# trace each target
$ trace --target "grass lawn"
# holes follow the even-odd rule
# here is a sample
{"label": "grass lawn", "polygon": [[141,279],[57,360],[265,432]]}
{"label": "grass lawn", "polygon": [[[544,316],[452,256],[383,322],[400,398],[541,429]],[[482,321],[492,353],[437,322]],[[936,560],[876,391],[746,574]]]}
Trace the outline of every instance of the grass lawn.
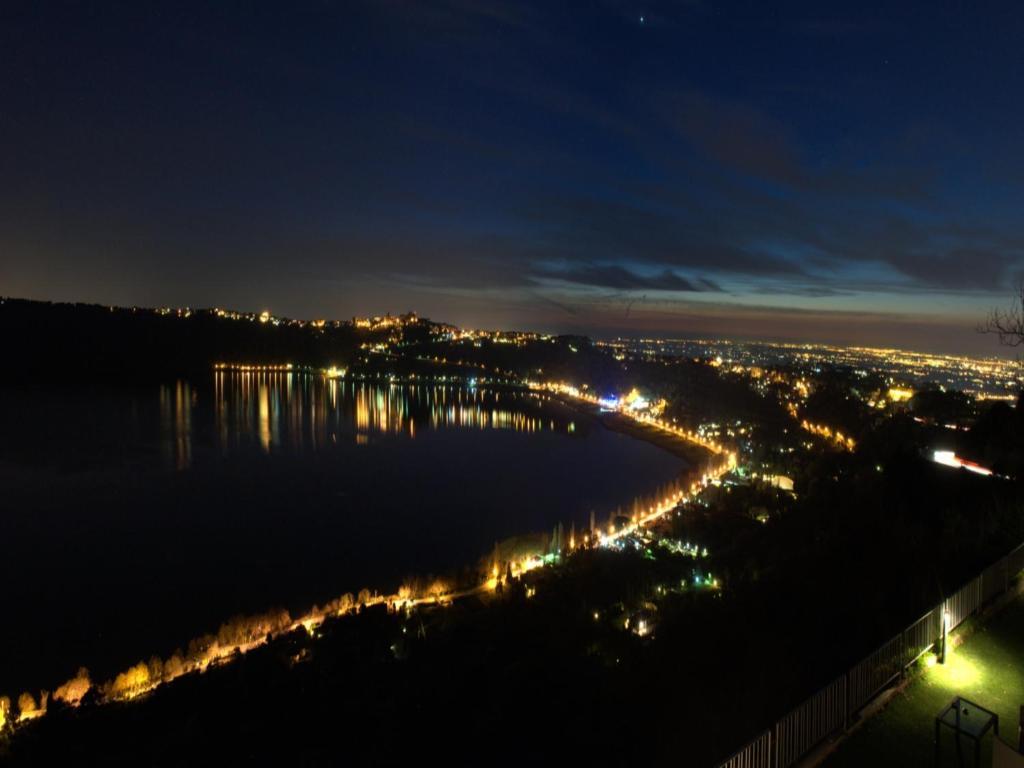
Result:
{"label": "grass lawn", "polygon": [[[1020,705],[1024,705],[1024,598],[1019,597],[979,627],[948,656],[946,665],[928,666],[880,712],[868,720],[823,763],[828,768],[852,768],[900,766],[932,766],[934,759],[934,718],[955,696],[960,695],[998,714],[1001,737],[1016,746]],[[942,735],[942,765],[958,766],[954,740],[948,728]],[[973,766],[973,742],[964,738],[964,766]],[[981,766],[991,765],[991,736],[986,735]]]}

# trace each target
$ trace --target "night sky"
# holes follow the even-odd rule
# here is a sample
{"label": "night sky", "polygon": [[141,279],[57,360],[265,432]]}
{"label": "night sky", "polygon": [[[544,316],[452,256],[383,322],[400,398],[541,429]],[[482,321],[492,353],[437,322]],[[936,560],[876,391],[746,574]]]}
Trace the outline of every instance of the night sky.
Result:
{"label": "night sky", "polygon": [[990,307],[1007,305],[1024,263],[1024,7],[1019,3],[807,3],[652,2],[534,3],[404,0],[298,3],[23,3],[0,3],[0,295],[150,306],[222,306],[306,318],[407,311],[478,327],[512,327],[596,335],[701,335],[820,340],[995,354],[995,341],[974,331]]}

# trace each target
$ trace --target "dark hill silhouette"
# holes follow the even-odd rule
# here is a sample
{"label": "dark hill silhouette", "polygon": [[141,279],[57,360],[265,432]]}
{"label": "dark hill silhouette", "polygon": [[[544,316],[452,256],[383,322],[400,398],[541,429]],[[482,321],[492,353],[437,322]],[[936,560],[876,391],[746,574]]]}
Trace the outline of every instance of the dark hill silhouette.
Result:
{"label": "dark hill silhouette", "polygon": [[39,302],[19,299],[0,299],[0,329],[9,376],[30,380],[43,377],[88,374],[180,375],[207,370],[216,363],[297,364],[317,366],[348,365],[357,355],[360,343],[375,340],[381,333],[355,327],[351,322],[328,323],[321,327],[299,321],[262,322],[254,314],[235,319],[210,309],[164,312],[152,309],[108,307],[99,305]]}

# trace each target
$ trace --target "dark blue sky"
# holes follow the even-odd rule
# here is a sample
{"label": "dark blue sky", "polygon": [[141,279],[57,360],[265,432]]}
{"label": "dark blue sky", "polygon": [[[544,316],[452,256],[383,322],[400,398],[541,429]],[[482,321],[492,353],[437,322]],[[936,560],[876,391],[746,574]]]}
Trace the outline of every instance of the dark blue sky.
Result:
{"label": "dark blue sky", "polygon": [[465,324],[611,334],[667,333],[808,339],[994,353],[996,345],[973,331],[990,306],[1006,304],[1024,262],[1024,7],[1017,3],[807,3],[652,2],[530,3],[406,0],[335,3],[3,3],[0,7],[0,294],[143,305],[232,306],[306,318],[409,310]]}

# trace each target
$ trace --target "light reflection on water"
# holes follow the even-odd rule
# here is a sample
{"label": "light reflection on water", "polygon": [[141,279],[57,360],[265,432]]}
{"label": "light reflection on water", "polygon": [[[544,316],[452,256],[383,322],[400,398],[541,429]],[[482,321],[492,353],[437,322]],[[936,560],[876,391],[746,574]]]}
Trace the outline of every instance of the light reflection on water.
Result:
{"label": "light reflection on water", "polygon": [[380,436],[415,439],[418,431],[445,429],[509,430],[528,433],[548,431],[575,433],[577,424],[567,418],[554,417],[541,409],[540,395],[509,390],[491,390],[428,384],[406,385],[329,380],[317,375],[292,372],[215,372],[211,403],[203,403],[201,391],[184,380],[160,386],[159,400],[162,455],[166,466],[180,470],[191,466],[197,410],[212,409],[214,441],[223,454],[251,445],[266,453],[315,451],[345,440],[361,446]]}
{"label": "light reflection on water", "polygon": [[195,395],[189,383],[179,380],[173,385],[160,386],[159,399],[160,422],[164,438],[162,442],[164,460],[167,465],[179,469],[184,469],[191,465],[192,441],[192,411]]}

